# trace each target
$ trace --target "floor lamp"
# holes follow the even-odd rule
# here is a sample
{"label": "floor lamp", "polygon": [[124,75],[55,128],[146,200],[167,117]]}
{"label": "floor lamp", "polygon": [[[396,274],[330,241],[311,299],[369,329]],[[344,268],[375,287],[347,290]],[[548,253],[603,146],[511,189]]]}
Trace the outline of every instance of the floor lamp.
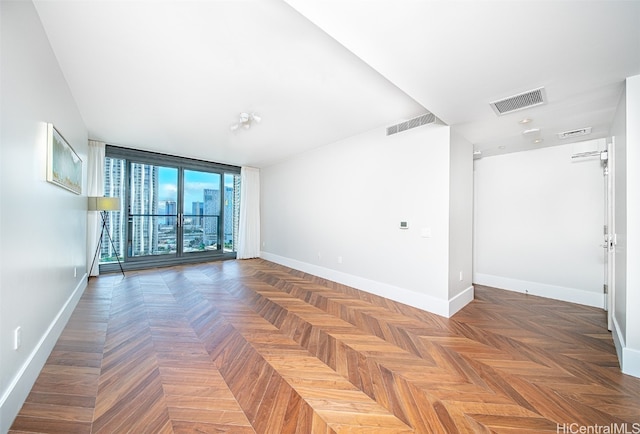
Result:
{"label": "floor lamp", "polygon": [[102,227],[100,236],[91,266],[89,269],[89,276],[94,265],[101,246],[101,242],[105,231],[114,251],[123,276],[125,275],[117,250],[107,227],[106,214],[107,211],[120,211],[120,198],[116,197],[94,197],[90,196],[88,199],[88,211],[99,211],[102,219]]}

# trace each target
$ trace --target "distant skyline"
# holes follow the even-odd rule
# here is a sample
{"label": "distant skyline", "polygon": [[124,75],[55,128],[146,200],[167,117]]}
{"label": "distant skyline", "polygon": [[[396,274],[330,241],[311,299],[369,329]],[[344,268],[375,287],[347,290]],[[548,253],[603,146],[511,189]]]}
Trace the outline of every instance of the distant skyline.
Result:
{"label": "distant skyline", "polygon": [[[184,172],[185,181],[184,190],[184,206],[183,213],[190,214],[192,210],[192,202],[203,202],[203,194],[205,189],[219,190],[220,186],[220,178],[222,175],[216,173],[186,170]],[[158,186],[159,194],[158,198],[159,202],[173,201],[177,203],[177,182],[178,170],[173,168],[158,166]],[[225,187],[233,188],[233,176],[227,176],[225,180]]]}

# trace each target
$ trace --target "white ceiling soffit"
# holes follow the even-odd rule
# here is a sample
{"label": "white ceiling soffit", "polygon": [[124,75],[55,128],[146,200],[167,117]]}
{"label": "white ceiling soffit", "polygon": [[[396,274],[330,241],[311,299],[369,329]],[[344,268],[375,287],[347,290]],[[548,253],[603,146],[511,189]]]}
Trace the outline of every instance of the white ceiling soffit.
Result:
{"label": "white ceiling soffit", "polygon": [[[198,1],[74,1],[36,0],[34,4],[91,138],[119,145],[238,165],[264,166],[301,152],[424,113],[425,108],[285,3],[278,0]],[[249,130],[229,130],[241,112],[261,114],[262,122]]]}
{"label": "white ceiling soffit", "polygon": [[[626,78],[640,73],[640,1],[530,1],[450,1],[328,0],[320,2],[305,0],[285,0],[291,5],[473,143],[483,156],[537,147],[521,134],[522,126],[517,122],[524,117],[532,118],[532,127],[540,128],[545,147],[560,143],[556,133],[588,126],[594,127],[590,138],[604,137],[608,132]],[[526,90],[542,88],[546,91],[547,103],[497,117],[489,103]]]}

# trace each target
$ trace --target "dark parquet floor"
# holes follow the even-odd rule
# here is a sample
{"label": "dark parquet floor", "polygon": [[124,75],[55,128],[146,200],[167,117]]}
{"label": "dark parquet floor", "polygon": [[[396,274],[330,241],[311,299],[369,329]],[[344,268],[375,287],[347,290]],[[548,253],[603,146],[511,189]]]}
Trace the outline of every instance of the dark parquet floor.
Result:
{"label": "dark parquet floor", "polygon": [[634,428],[640,421],[640,379],[621,374],[603,310],[484,287],[476,286],[476,299],[450,320],[262,260],[257,259],[184,266],[93,277],[12,427],[11,433],[369,433],[568,433],[576,429],[601,426]]}

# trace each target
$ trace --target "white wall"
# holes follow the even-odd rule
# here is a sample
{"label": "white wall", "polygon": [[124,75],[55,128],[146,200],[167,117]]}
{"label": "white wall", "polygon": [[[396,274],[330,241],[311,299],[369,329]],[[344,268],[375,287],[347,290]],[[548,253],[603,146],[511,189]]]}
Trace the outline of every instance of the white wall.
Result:
{"label": "white wall", "polygon": [[[386,137],[384,127],[303,154],[261,170],[262,257],[277,262],[434,312],[449,316],[449,228],[450,128],[433,124]],[[409,229],[399,229],[400,221],[408,221]],[[423,229],[431,231],[431,238],[422,237]]]}
{"label": "white wall", "polygon": [[572,160],[570,155],[577,150],[602,148],[604,140],[587,143],[563,145],[479,159],[475,161],[474,283],[538,295],[595,306],[603,307],[604,259],[603,239],[604,209],[604,183],[599,158]]}
{"label": "white wall", "polygon": [[449,211],[450,219],[449,242],[449,299],[453,299],[472,287],[473,237],[473,145],[452,129],[451,140],[450,165],[450,192]]}
{"label": "white wall", "polygon": [[615,249],[615,267],[614,318],[613,336],[623,372],[640,378],[640,316],[638,312],[640,304],[640,233],[640,175],[638,171],[640,164],[640,75],[627,78],[625,89],[616,113],[611,133],[615,138],[615,230],[617,242]]}
{"label": "white wall", "polygon": [[621,343],[626,341],[627,286],[627,214],[626,210],[627,184],[627,163],[626,152],[627,134],[626,85],[617,108],[611,132],[615,142],[614,157],[614,174],[615,192],[614,196],[615,214],[614,230],[616,234],[615,259],[615,285],[613,317],[615,330],[614,335],[619,334]]}
{"label": "white wall", "polygon": [[[638,312],[640,308],[640,224],[640,172],[640,114],[640,74],[627,79],[627,210],[627,222],[633,222],[627,225],[627,339],[627,346],[635,351],[640,351],[640,316]],[[640,366],[634,375],[640,376]]]}
{"label": "white wall", "polygon": [[[87,132],[31,2],[3,2],[1,6],[1,87],[0,210],[0,432],[6,432],[22,404],[86,283],[86,196],[79,196],[46,182],[46,122],[52,122],[86,163],[87,147]],[[17,350],[13,350],[13,332],[19,325],[22,329],[22,346]]]}

